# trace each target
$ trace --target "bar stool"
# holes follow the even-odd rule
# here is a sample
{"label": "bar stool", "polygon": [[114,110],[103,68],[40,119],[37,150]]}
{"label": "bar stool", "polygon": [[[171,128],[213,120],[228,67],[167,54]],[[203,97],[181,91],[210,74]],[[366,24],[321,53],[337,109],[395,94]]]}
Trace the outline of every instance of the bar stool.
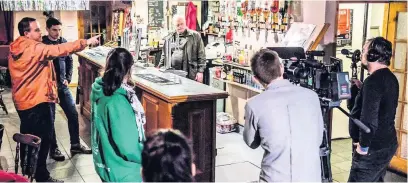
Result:
{"label": "bar stool", "polygon": [[2,94],[5,90],[4,85],[5,87],[6,79],[4,75],[7,73],[7,67],[0,66],[0,108],[2,108],[8,116],[8,111],[6,107],[6,106],[3,101]]}

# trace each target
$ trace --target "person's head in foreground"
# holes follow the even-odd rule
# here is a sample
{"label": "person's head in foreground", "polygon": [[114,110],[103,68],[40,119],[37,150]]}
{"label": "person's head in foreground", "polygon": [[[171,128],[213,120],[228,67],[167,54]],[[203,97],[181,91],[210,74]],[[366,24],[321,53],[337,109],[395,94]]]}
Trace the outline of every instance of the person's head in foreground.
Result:
{"label": "person's head in foreground", "polygon": [[29,17],[25,17],[18,23],[18,27],[19,35],[39,42],[43,41],[42,40],[42,35],[40,27],[40,25],[36,19]]}
{"label": "person's head in foreground", "polygon": [[148,136],[144,144],[144,148],[142,152],[142,177],[145,182],[193,182],[195,173],[195,165],[193,164],[192,151],[186,139],[179,131],[170,129],[162,129]]}
{"label": "person's head in foreground", "polygon": [[262,49],[254,54],[254,55],[251,59],[251,68],[253,72],[255,79],[256,79],[265,87],[270,84],[273,80],[283,79],[284,68],[280,61],[278,54],[274,51],[266,49]]}
{"label": "person's head in foreground", "polygon": [[106,96],[111,96],[116,90],[117,89],[121,87],[122,83],[128,83],[128,81],[130,77],[131,69],[134,62],[133,57],[129,51],[123,48],[115,48],[109,52],[107,58],[107,60],[105,68],[105,72],[102,78],[103,83],[103,91]]}

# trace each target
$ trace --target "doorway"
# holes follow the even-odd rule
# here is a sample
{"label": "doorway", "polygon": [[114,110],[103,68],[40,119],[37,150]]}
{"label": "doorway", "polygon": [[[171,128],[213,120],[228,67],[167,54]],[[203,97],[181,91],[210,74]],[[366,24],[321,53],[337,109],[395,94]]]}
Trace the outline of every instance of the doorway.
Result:
{"label": "doorway", "polygon": [[[343,61],[343,72],[349,72],[351,78],[351,69],[352,59],[341,53],[343,49],[353,52],[356,50],[362,51],[362,48],[366,40],[370,38],[383,35],[383,26],[385,11],[385,6],[389,3],[346,3],[340,2],[338,7],[337,24],[337,37],[336,54],[335,56]],[[349,118],[341,112],[337,110],[333,110],[332,133],[332,139],[345,138],[349,138],[348,123],[349,125]],[[347,101],[343,101],[340,106],[344,109],[347,109]],[[361,68],[357,67],[358,72],[357,75],[360,80]],[[367,72],[363,72],[364,79],[367,77]],[[356,64],[359,66],[360,63]]]}

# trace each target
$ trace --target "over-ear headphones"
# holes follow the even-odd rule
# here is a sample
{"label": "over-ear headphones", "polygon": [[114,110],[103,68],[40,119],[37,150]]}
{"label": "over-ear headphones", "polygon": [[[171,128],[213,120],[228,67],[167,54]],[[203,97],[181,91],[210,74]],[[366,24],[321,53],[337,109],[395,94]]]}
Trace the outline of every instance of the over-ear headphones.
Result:
{"label": "over-ear headphones", "polygon": [[[381,37],[375,37],[371,42],[368,49],[367,56],[367,61],[370,62],[374,62],[378,61],[382,62],[386,62],[387,66],[389,63],[389,61],[392,55],[391,47],[392,47],[391,43],[387,40]],[[377,50],[379,50],[383,53],[381,53]]]}
{"label": "over-ear headphones", "polygon": [[376,45],[377,47],[377,40],[376,38],[372,40],[369,46],[369,49],[367,53],[367,61],[372,62],[374,62],[380,59],[380,56],[378,52],[375,48]]}

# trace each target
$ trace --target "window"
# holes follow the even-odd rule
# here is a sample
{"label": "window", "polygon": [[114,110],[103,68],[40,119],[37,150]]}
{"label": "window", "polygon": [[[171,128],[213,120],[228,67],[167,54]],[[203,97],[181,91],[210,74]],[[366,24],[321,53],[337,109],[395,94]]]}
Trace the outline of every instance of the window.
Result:
{"label": "window", "polygon": [[97,35],[101,35],[101,40],[100,44],[102,45],[110,40],[110,34],[111,30],[110,26],[111,8],[111,1],[90,1],[90,10],[84,11],[79,11],[78,19],[79,29],[79,37],[87,39]]}

